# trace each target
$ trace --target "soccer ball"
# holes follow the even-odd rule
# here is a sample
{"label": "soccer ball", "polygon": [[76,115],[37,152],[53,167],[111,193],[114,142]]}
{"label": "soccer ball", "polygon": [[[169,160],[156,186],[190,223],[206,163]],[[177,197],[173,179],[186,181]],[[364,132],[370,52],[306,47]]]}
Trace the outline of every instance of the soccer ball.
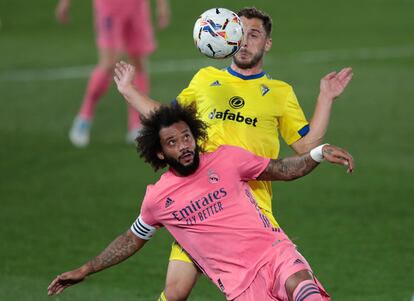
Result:
{"label": "soccer ball", "polygon": [[229,57],[235,54],[240,48],[241,42],[243,35],[243,26],[239,17],[233,12],[224,8],[214,8],[206,11],[198,17],[195,23],[193,31],[193,36],[195,44],[201,53],[211,58],[220,59]]}

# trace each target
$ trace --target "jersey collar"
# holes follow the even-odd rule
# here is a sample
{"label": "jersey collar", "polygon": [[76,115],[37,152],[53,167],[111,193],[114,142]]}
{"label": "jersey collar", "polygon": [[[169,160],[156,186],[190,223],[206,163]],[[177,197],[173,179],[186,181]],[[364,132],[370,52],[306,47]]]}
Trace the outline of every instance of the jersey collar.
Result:
{"label": "jersey collar", "polygon": [[248,80],[257,79],[263,77],[266,73],[263,71],[260,73],[246,76],[235,71],[229,66],[227,69],[228,72],[232,75],[240,78],[244,80]]}

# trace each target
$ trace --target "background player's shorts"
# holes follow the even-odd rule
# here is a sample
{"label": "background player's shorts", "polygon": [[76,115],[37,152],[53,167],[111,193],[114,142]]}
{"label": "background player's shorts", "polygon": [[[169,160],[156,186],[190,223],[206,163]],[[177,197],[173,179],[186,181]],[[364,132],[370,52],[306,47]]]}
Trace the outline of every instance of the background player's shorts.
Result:
{"label": "background player's shorts", "polygon": [[131,55],[136,55],[145,56],[153,52],[156,48],[151,21],[151,13],[148,0],[94,0],[95,16],[95,22],[97,45],[100,49],[107,49],[119,52],[125,52]]}
{"label": "background player's shorts", "polygon": [[[269,262],[260,269],[252,283],[241,295],[234,299],[234,301],[246,301],[250,300],[273,301],[289,301],[288,297],[286,293],[285,284],[287,279],[298,271],[305,270],[312,272],[311,268],[302,255],[296,250],[296,246],[290,241],[284,233],[280,233],[280,241],[274,246],[275,250],[271,255]],[[324,300],[329,301],[330,297],[316,278],[314,279]]]}

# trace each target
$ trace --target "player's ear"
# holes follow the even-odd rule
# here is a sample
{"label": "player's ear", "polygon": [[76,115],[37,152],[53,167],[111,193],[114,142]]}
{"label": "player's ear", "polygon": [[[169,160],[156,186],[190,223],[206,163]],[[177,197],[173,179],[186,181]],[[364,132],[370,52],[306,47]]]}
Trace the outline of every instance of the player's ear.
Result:
{"label": "player's ear", "polygon": [[164,160],[165,158],[164,153],[162,152],[157,152],[157,156],[160,160]]}
{"label": "player's ear", "polygon": [[272,46],[272,37],[271,39],[270,37],[266,39],[265,50],[265,52],[269,52]]}

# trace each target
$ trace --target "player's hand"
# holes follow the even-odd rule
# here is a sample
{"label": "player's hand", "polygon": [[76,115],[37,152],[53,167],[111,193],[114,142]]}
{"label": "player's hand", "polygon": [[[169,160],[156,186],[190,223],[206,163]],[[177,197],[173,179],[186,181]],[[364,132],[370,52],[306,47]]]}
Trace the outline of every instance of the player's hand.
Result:
{"label": "player's hand", "polygon": [[115,72],[114,79],[117,86],[118,91],[122,94],[124,95],[128,93],[133,86],[133,80],[135,76],[135,67],[130,64],[129,64],[125,62],[121,61],[118,63],[116,63],[114,71]]}
{"label": "player's hand", "polygon": [[63,274],[57,276],[51,283],[48,287],[48,295],[50,296],[54,295],[59,294],[65,289],[68,287],[78,283],[84,280],[86,276],[86,273],[80,268],[75,270],[63,273]]}
{"label": "player's hand", "polygon": [[55,14],[56,18],[60,23],[64,24],[68,23],[70,19],[69,14],[70,4],[70,0],[60,0],[55,10]]}
{"label": "player's hand", "polygon": [[331,163],[333,163],[343,165],[347,167],[347,171],[348,173],[352,173],[354,168],[354,162],[353,158],[347,151],[335,146],[331,145],[325,145],[322,149],[322,153],[325,160]]}
{"label": "player's hand", "polygon": [[320,93],[325,96],[332,100],[341,95],[351,80],[353,76],[352,67],[348,67],[344,68],[338,73],[335,71],[328,74],[321,79],[320,86]]}

